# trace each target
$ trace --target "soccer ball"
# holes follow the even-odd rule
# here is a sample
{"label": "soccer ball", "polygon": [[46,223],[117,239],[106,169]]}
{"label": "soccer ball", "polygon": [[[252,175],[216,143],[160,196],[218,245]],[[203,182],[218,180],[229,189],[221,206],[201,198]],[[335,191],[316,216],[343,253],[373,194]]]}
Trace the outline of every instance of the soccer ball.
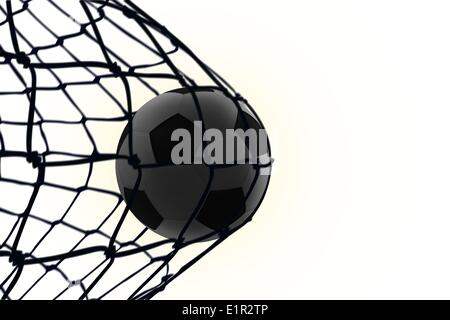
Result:
{"label": "soccer ball", "polygon": [[[263,174],[259,163],[210,163],[204,159],[199,162],[195,155],[203,155],[200,149],[207,147],[208,143],[203,140],[199,143],[194,141],[189,150],[184,150],[192,162],[175,165],[173,159],[174,149],[179,142],[173,140],[173,134],[176,130],[183,129],[194,137],[197,123],[201,122],[204,130],[213,129],[226,136],[228,129],[246,129],[262,130],[263,126],[251,109],[244,101],[233,99],[220,89],[199,87],[192,89],[179,89],[162,94],[145,104],[134,116],[131,123],[124,130],[118,144],[116,167],[116,175],[120,191],[131,212],[146,226],[165,238],[189,241],[203,241],[215,239],[224,233],[241,226],[251,218],[262,201],[269,183],[269,174]],[[266,150],[258,150],[258,157],[270,158],[270,152],[268,147]],[[249,141],[242,137],[245,141],[246,151],[250,151]],[[223,155],[227,152],[223,146]],[[236,151],[235,155],[236,161],[238,156]]]}

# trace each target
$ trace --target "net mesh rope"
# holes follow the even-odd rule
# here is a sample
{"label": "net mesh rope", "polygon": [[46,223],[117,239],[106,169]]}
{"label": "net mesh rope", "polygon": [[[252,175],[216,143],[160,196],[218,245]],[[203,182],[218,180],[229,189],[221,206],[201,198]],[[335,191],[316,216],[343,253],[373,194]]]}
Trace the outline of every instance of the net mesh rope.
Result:
{"label": "net mesh rope", "polygon": [[[137,111],[133,101],[135,93],[130,81],[138,83],[149,99],[161,93],[156,87],[159,81],[171,81],[173,88],[182,87],[191,89],[198,85],[173,62],[173,55],[183,54],[189,57],[209,80],[209,85],[221,88],[237,102],[244,101],[242,97],[214,71],[194,55],[192,51],[170,32],[131,1],[70,1],[84,14],[84,18],[75,17],[63,7],[69,1],[46,0],[44,4],[53,10],[50,17],[37,13],[44,0],[1,0],[0,11],[3,15],[0,24],[4,30],[0,35],[0,66],[9,69],[22,86],[22,90],[5,90],[5,83],[0,84],[0,164],[9,159],[25,161],[37,173],[34,181],[8,177],[6,168],[0,171],[0,182],[7,185],[16,185],[30,188],[25,209],[18,211],[0,203],[0,220],[4,228],[0,233],[0,292],[3,299],[25,299],[52,274],[65,283],[49,298],[57,299],[65,297],[66,292],[76,287],[79,299],[102,299],[130,282],[134,283],[129,292],[121,292],[127,299],[149,299],[162,290],[177,277],[228,237],[234,230],[225,230],[216,241],[210,242],[173,273],[169,267],[169,262],[185,248],[194,245],[196,241],[184,242],[181,232],[179,239],[145,242],[146,237],[151,231],[141,225],[141,230],[128,239],[119,240],[118,235],[126,221],[132,217],[120,194],[115,190],[103,187],[93,187],[90,183],[98,163],[115,160],[119,157],[115,152],[104,153],[97,148],[96,139],[88,125],[92,123],[123,123],[123,127],[128,124],[131,133],[133,115]],[[93,228],[85,229],[67,220],[80,197],[87,192],[109,196],[113,209],[102,213],[102,221]],[[90,142],[91,148],[85,153],[75,153],[52,150],[46,131],[46,125],[77,126]],[[108,96],[111,102],[121,110],[121,115],[112,117],[98,117],[86,115],[85,108],[79,105],[75,96],[70,91],[70,87],[95,87]],[[155,60],[150,63],[133,65],[108,45],[100,29],[102,25],[107,25],[123,35],[132,43],[147,51]],[[38,197],[44,187],[71,193],[71,203],[56,217],[51,218],[32,212]],[[47,119],[40,109],[39,100],[41,93],[60,92],[79,116],[77,120]],[[82,184],[70,186],[53,181],[48,181],[46,173],[55,168],[71,168],[80,165],[87,165],[88,173]],[[67,251],[59,252],[57,243],[51,255],[39,255],[38,251],[52,233],[61,228],[77,234],[78,238]],[[25,98],[27,111],[24,119],[7,120],[2,115],[2,110],[17,107],[3,104],[2,97],[20,96]],[[36,45],[30,37],[30,30],[24,30],[17,24],[22,15],[47,31],[53,40],[50,44]],[[77,258],[100,254],[102,258],[79,277],[74,279],[65,271],[64,264],[74,263]],[[101,54],[101,59],[89,60],[80,57],[65,44],[81,38],[95,45]],[[127,266],[120,268],[121,279],[109,280],[106,286],[102,281],[120,259],[138,256],[145,258],[140,266],[133,269]],[[8,147],[8,139],[3,132],[7,128],[18,127],[25,131],[24,150]],[[22,242],[28,237],[27,226],[31,222],[45,226],[45,232],[34,240],[33,246],[26,250],[22,249]],[[76,32],[61,34],[47,25],[50,20],[56,19],[56,15],[77,26]],[[83,69],[91,79],[65,80],[60,74],[60,70]],[[109,79],[116,79],[125,93],[125,99],[117,98],[115,92],[103,83]],[[128,162],[140,171],[146,164],[140,164],[133,152],[132,137],[130,133]],[[46,51],[59,49],[68,57],[67,61],[53,61],[45,56]],[[53,85],[42,85],[39,80],[42,71],[52,79]],[[120,25],[110,14],[120,14],[128,25]],[[26,278],[27,270],[32,267],[37,268],[36,277]],[[24,276],[26,280],[24,289],[15,294],[18,284]],[[42,140],[43,150],[35,150],[36,135]],[[163,254],[156,254],[152,251],[162,247],[170,249]],[[110,232],[103,231],[103,227],[112,221],[114,226]],[[130,31],[132,25],[141,31],[140,38]],[[7,217],[11,223],[6,230],[3,217]],[[152,71],[163,66],[167,72]],[[172,48],[168,48],[161,41],[169,42]],[[11,267],[5,269],[5,262]],[[75,141],[66,141],[69,145]],[[47,293],[53,290],[46,288]]]}

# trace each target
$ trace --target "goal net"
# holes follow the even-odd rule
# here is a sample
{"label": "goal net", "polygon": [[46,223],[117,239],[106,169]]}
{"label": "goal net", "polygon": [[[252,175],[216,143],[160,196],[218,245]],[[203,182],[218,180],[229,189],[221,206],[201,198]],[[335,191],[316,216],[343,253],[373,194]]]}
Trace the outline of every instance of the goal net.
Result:
{"label": "goal net", "polygon": [[117,143],[122,132],[140,106],[161,93],[181,87],[210,86],[220,87],[236,99],[242,99],[226,82],[168,30],[131,1],[25,0],[0,0],[0,295],[5,299],[149,299],[224,240],[229,234],[221,235],[215,242],[189,243],[165,239],[144,227],[129,211],[118,190],[114,172]]}

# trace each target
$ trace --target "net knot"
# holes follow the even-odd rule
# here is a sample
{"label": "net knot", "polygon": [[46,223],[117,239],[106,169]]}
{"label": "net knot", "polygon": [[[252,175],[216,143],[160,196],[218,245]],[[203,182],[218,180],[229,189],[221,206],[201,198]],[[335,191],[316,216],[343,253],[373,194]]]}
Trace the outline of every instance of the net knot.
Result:
{"label": "net knot", "polygon": [[57,265],[53,264],[54,265],[49,265],[45,266],[46,271],[49,272],[50,272],[57,269]]}
{"label": "net knot", "polygon": [[27,162],[31,163],[34,169],[35,168],[36,168],[41,164],[42,160],[38,153],[35,151],[27,155],[26,158]]}
{"label": "net knot", "polygon": [[173,246],[172,246],[174,250],[178,250],[182,248],[184,244],[184,240],[186,240],[182,237],[179,237],[173,244]]}
{"label": "net knot", "polygon": [[122,72],[121,68],[120,67],[117,63],[118,62],[116,62],[112,63],[109,67],[109,69],[113,75],[113,76],[117,78],[117,77],[121,76]]}
{"label": "net knot", "polygon": [[123,14],[128,18],[133,19],[135,19],[137,15],[136,16],[136,12],[127,7],[124,6],[122,9]]}
{"label": "net knot", "polygon": [[106,258],[110,259],[110,258],[114,257],[114,256],[116,253],[116,248],[115,246],[112,246],[108,247],[104,252],[104,256],[105,254]]}
{"label": "net knot", "polygon": [[21,266],[24,264],[25,258],[24,254],[20,251],[13,251],[10,256],[9,259],[9,263],[10,261],[13,265],[14,266]]}
{"label": "net knot", "polygon": [[166,274],[168,275],[164,275],[161,279],[161,282],[164,283],[168,282],[173,276],[173,274]]}
{"label": "net knot", "polygon": [[30,59],[25,52],[20,52],[16,54],[16,58],[17,62],[23,66],[24,68],[28,68],[30,65],[31,61]]}
{"label": "net knot", "polygon": [[128,161],[129,165],[133,167],[133,168],[137,170],[138,169],[141,162],[137,155],[136,154],[131,156],[128,159]]}

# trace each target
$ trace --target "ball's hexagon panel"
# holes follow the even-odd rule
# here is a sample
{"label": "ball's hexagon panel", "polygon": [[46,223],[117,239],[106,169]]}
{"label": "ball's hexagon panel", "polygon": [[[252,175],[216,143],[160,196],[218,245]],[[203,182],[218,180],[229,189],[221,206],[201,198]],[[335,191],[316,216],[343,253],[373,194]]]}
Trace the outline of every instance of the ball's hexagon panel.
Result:
{"label": "ball's hexagon panel", "polygon": [[144,170],[140,188],[145,191],[155,207],[165,219],[180,220],[188,219],[192,214],[199,202],[203,193],[207,188],[207,183],[198,176],[202,175],[206,176],[209,175],[209,169],[205,166],[169,166]]}

